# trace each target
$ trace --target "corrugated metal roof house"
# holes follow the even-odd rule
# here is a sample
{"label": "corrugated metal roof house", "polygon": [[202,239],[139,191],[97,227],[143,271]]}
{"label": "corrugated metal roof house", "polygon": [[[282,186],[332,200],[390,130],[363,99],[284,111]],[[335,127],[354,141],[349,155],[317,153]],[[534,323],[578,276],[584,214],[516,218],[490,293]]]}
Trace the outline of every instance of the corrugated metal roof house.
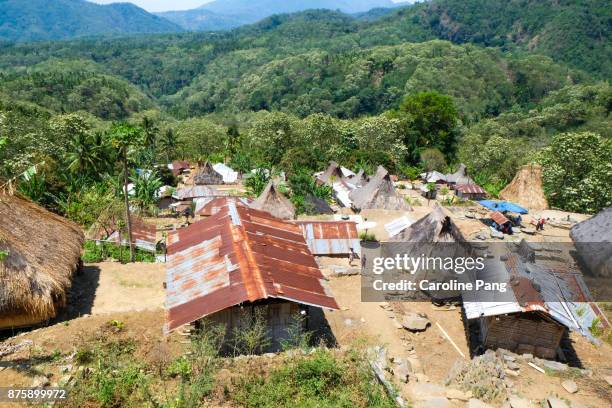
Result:
{"label": "corrugated metal roof house", "polygon": [[[296,304],[321,308],[339,309],[313,256],[307,246],[299,226],[276,218],[265,212],[228,202],[226,206],[209,218],[172,233],[168,237],[168,251],[166,285],[166,331],[174,330],[180,326],[208,316],[212,318],[227,309],[264,303]],[[290,313],[291,307],[281,308],[286,313]],[[225,321],[231,326],[235,321]]]}
{"label": "corrugated metal roof house", "polygon": [[547,248],[540,244],[528,243],[522,240],[519,251],[511,251],[503,257],[487,261],[485,269],[477,274],[476,278],[489,282],[507,283],[509,289],[501,299],[498,293],[482,291],[469,291],[462,294],[464,311],[468,320],[477,321],[480,327],[480,340],[485,347],[496,348],[500,347],[520,353],[528,353],[550,359],[555,358],[562,339],[568,329],[578,332],[587,337],[592,338],[589,329],[595,318],[603,319],[604,323],[608,325],[597,305],[593,302],[580,270],[562,262],[538,261],[552,257],[546,254]]}

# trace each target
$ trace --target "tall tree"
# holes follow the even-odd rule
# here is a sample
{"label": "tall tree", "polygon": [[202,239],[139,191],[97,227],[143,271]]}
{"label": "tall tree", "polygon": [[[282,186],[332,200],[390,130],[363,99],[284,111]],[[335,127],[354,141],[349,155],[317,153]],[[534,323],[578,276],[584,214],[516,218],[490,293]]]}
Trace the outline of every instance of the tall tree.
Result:
{"label": "tall tree", "polygon": [[428,148],[436,148],[442,152],[449,158],[454,155],[457,141],[457,124],[458,114],[452,99],[448,96],[433,92],[424,92],[408,96],[396,111],[391,113],[391,116],[401,119],[404,123],[405,127],[404,144],[412,151],[416,158],[420,150]]}
{"label": "tall tree", "polygon": [[141,145],[142,143],[143,132],[141,128],[125,123],[117,123],[111,128],[110,135],[110,141],[112,146],[116,149],[118,156],[122,162],[123,167],[124,183],[123,191],[124,195],[126,222],[128,235],[130,254],[130,261],[134,263],[134,245],[132,232],[131,217],[129,205],[129,195],[128,186],[129,182],[128,155],[131,148]]}

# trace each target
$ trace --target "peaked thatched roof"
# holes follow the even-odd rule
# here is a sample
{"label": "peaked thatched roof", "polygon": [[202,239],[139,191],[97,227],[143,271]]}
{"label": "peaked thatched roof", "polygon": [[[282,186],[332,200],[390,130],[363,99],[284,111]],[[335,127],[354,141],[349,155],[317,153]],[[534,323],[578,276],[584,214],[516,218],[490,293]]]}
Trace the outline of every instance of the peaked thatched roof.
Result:
{"label": "peaked thatched roof", "polygon": [[362,168],[360,169],[356,175],[350,179],[350,182],[357,187],[361,187],[365,185],[369,180],[369,178]]}
{"label": "peaked thatched roof", "polygon": [[337,162],[331,161],[327,169],[321,174],[317,178],[318,182],[322,184],[327,184],[331,186],[334,182],[339,181],[344,181],[346,178],[343,172],[341,167]]}
{"label": "peaked thatched roof", "polygon": [[311,214],[333,214],[334,212],[333,210],[325,200],[315,196],[311,195],[304,198],[304,205],[306,208],[306,213]]}
{"label": "peaked thatched roof", "polygon": [[593,217],[577,224],[570,229],[570,236],[573,240],[578,253],[581,259],[593,275],[601,277],[612,277],[612,264],[610,261],[612,257],[612,226],[612,207],[608,207]]}
{"label": "peaked thatched roof", "polygon": [[474,184],[474,181],[468,176],[466,167],[464,164],[460,164],[456,172],[449,174],[447,174],[445,178],[448,183],[463,184]]}
{"label": "peaked thatched roof", "polygon": [[509,184],[500,192],[499,196],[501,199],[513,202],[529,209],[538,210],[548,209],[548,203],[543,191],[542,184],[542,170],[541,166],[534,164],[530,164],[521,167],[510,184]]}
{"label": "peaked thatched roof", "polygon": [[194,184],[199,185],[217,185],[224,184],[223,176],[217,172],[209,162],[198,165],[197,169],[195,170],[195,174],[193,178]]}
{"label": "peaked thatched roof", "polygon": [[295,208],[289,199],[288,199],[281,193],[277,189],[271,180],[259,197],[251,204],[251,208],[267,212],[279,219],[295,219]]}
{"label": "peaked thatched roof", "polygon": [[370,209],[405,210],[410,212],[411,208],[404,198],[399,195],[395,190],[391,177],[385,167],[379,166],[375,175],[371,177],[370,181],[362,187],[351,192],[349,196],[352,201],[353,208],[357,210]]}
{"label": "peaked thatched roof", "polygon": [[56,316],[58,309],[64,306],[66,301],[66,291],[70,288],[72,276],[78,264],[84,240],[84,236],[79,226],[68,221],[17,195],[11,195],[0,191],[0,250],[3,254],[3,259],[0,258],[0,328],[14,327],[35,324]]}
{"label": "peaked thatched roof", "polygon": [[452,215],[449,211],[436,204],[436,206],[433,211],[424,217],[418,220],[407,228],[392,238],[393,242],[394,241],[433,243],[442,242],[466,242],[465,238],[453,220]]}

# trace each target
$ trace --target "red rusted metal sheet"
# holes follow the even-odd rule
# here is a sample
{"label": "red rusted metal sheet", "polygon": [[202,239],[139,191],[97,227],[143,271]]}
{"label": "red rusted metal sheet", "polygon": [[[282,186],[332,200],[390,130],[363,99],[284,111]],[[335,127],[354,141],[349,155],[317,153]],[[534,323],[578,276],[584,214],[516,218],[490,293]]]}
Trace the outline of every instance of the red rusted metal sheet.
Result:
{"label": "red rusted metal sheet", "polygon": [[358,255],[360,251],[360,243],[356,223],[351,221],[294,221],[301,228],[305,239],[311,251],[315,255],[350,255],[351,249]]}
{"label": "red rusted metal sheet", "polygon": [[206,204],[198,211],[197,210],[196,215],[205,216],[211,216],[219,212],[222,208],[226,206],[228,202],[232,202],[238,205],[248,205],[254,201],[250,198],[246,197],[216,197]]}
{"label": "red rusted metal sheet", "polygon": [[171,233],[168,237],[168,252],[166,286],[166,330],[171,331],[180,326],[221,310],[244,302],[270,298],[281,298],[299,303],[335,309],[339,308],[327,286],[323,276],[297,225],[277,219],[265,212],[255,210],[231,200],[227,200],[226,204],[208,218]]}
{"label": "red rusted metal sheet", "polygon": [[497,212],[492,212],[489,216],[493,221],[499,225],[503,225],[511,221],[507,218],[500,212],[496,211]]}
{"label": "red rusted metal sheet", "polygon": [[462,193],[469,194],[486,194],[486,191],[479,186],[475,184],[457,184],[459,185],[455,185],[455,190]]}

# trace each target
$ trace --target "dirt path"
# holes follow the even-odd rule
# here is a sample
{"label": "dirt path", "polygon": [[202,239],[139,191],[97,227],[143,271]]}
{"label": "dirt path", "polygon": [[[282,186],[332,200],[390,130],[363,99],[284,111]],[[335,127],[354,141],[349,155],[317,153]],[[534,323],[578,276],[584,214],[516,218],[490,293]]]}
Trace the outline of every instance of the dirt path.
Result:
{"label": "dirt path", "polygon": [[163,283],[165,276],[165,264],[142,263],[122,264],[115,262],[104,262],[96,264],[86,264],[83,273],[74,279],[68,306],[60,318],[64,320],[88,314],[94,315],[121,312],[151,310],[162,308],[164,303],[164,295]]}

